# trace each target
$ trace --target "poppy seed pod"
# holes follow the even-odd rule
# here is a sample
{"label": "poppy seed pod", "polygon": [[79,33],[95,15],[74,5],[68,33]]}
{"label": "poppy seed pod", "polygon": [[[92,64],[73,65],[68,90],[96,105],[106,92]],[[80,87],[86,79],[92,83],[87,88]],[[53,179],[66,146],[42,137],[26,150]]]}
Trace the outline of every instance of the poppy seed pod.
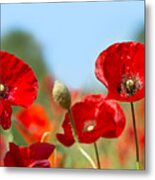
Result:
{"label": "poppy seed pod", "polygon": [[71,98],[70,93],[67,87],[62,83],[58,81],[55,81],[52,93],[53,96],[55,101],[63,108],[65,109],[69,109],[71,104]]}

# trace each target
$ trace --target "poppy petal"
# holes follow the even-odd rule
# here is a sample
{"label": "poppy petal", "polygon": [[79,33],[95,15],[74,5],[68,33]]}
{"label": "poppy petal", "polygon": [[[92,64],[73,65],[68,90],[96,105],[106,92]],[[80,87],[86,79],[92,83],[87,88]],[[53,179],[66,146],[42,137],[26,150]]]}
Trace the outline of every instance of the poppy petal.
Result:
{"label": "poppy petal", "polygon": [[124,130],[126,121],[124,113],[122,109],[118,103],[116,101],[112,100],[107,100],[101,104],[100,105],[99,110],[97,115],[97,119],[105,119],[103,120],[104,124],[103,125],[104,129],[103,134],[102,136],[106,138],[116,138],[120,136],[123,131]]}
{"label": "poppy petal", "polygon": [[12,109],[9,102],[6,101],[2,99],[0,99],[0,124],[4,130],[9,129],[11,125],[11,119]]}
{"label": "poppy petal", "polygon": [[[4,162],[5,166],[9,167],[13,166],[11,167],[17,167],[15,166],[19,167],[22,167],[23,162],[21,162],[20,151],[19,147],[15,144],[14,143],[10,143],[9,145],[9,149],[10,149],[6,154],[4,160]],[[25,157],[26,159],[26,156]]]}
{"label": "poppy petal", "polygon": [[31,145],[30,148],[30,153],[31,151],[30,156],[30,158],[37,160],[42,160],[47,159],[54,150],[55,149],[55,145],[50,144],[46,143],[42,143],[38,142],[36,143]]}
{"label": "poppy petal", "polygon": [[1,51],[0,52],[0,61],[1,65],[0,72],[1,74],[0,79],[0,83],[4,84],[7,88],[6,99],[13,105],[19,105],[27,107],[28,106],[32,104],[32,103],[35,99],[37,95],[38,85],[38,83],[34,73],[30,67],[30,66],[20,59],[13,55],[7,52]]}
{"label": "poppy petal", "polygon": [[66,112],[65,119],[62,125],[64,132],[64,134],[58,133],[56,135],[57,139],[64,145],[67,146],[71,146],[74,142],[74,138],[72,132],[70,121],[67,113]]}
{"label": "poppy petal", "polygon": [[50,168],[50,162],[47,160],[38,160],[40,161],[36,161],[29,165],[29,167],[34,168]]}

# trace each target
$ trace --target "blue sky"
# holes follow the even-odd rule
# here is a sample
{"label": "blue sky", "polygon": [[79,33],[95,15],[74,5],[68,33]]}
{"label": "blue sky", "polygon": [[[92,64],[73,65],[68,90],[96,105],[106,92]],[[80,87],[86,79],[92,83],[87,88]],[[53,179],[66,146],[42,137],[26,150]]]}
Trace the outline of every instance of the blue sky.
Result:
{"label": "blue sky", "polygon": [[95,60],[99,53],[108,46],[115,42],[135,40],[135,35],[140,31],[144,24],[144,1],[126,1],[124,2],[120,1],[118,2],[99,2],[65,3],[18,4],[3,4],[1,7],[1,31],[2,35],[14,29],[20,29],[31,33],[41,45],[45,61],[48,67],[49,71],[53,72],[56,78],[62,81],[72,88],[79,88],[92,85],[95,87],[100,86],[99,82],[95,79],[94,70]]}

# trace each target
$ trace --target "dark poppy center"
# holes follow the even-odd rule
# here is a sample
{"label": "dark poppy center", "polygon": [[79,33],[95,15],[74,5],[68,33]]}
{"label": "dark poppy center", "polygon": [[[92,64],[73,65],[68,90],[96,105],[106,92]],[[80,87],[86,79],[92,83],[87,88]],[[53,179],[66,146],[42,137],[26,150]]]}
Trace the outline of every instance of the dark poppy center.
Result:
{"label": "dark poppy center", "polygon": [[96,121],[94,120],[88,120],[84,122],[84,126],[83,131],[85,132],[89,132],[93,130],[94,130],[94,129],[96,125]]}
{"label": "dark poppy center", "polygon": [[6,86],[4,84],[0,83],[0,97],[5,97],[6,95]]}
{"label": "dark poppy center", "polygon": [[128,96],[132,96],[136,94],[137,92],[138,91],[139,91],[141,87],[140,83],[139,78],[131,77],[127,78],[125,77],[123,78],[122,79],[121,86],[122,87],[118,88],[118,92],[123,96],[124,95]]}

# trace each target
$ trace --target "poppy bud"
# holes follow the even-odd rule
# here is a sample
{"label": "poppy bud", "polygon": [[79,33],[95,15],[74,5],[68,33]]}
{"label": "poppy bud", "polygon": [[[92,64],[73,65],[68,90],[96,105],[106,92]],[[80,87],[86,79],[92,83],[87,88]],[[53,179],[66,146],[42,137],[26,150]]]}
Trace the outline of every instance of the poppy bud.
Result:
{"label": "poppy bud", "polygon": [[55,101],[62,107],[65,109],[69,109],[71,104],[71,98],[70,93],[67,87],[62,83],[58,81],[56,81],[55,80],[53,89],[52,94],[53,96]]}

